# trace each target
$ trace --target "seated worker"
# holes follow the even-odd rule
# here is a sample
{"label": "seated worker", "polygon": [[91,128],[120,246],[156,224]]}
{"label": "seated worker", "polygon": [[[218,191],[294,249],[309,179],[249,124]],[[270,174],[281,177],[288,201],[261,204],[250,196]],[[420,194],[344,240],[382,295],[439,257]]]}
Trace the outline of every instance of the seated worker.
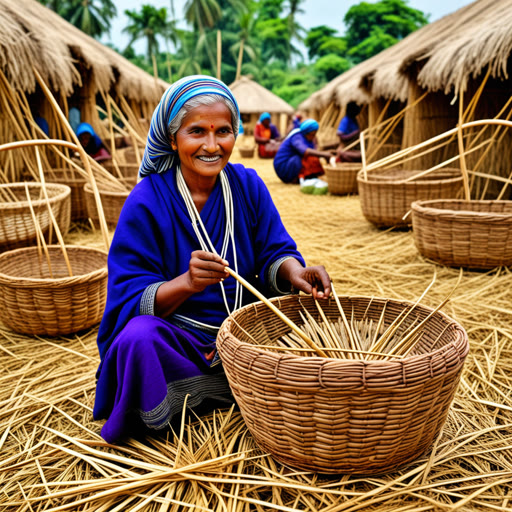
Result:
{"label": "seated worker", "polygon": [[87,154],[97,161],[103,161],[111,158],[110,154],[107,150],[99,136],[98,137],[91,125],[87,123],[80,123],[76,130],[76,134],[80,142]]}
{"label": "seated worker", "polygon": [[360,107],[354,102],[348,102],[346,109],[346,114],[341,120],[337,130],[337,133],[340,143],[336,151],[336,162],[361,162],[361,152],[357,149],[343,149],[348,145],[355,141],[359,136],[360,132],[360,128],[357,120],[357,116],[360,112]]}
{"label": "seated worker", "polygon": [[299,128],[293,130],[282,143],[274,159],[274,169],[281,180],[286,183],[301,183],[301,190],[307,193],[327,193],[327,183],[317,178],[325,173],[319,158],[322,157],[328,159],[334,155],[335,151],[321,151],[316,149],[315,137],[319,127],[318,122],[312,119],[307,119],[301,123]]}
{"label": "seated worker", "polygon": [[275,155],[279,147],[279,142],[281,139],[280,134],[276,126],[271,123],[271,115],[267,112],[261,113],[261,115],[257,124],[255,125],[254,134],[255,141],[258,146],[258,155],[262,158],[273,158]]}
{"label": "seated worker", "polygon": [[291,132],[294,129],[299,128],[301,123],[303,119],[303,115],[299,112],[297,112],[290,118],[287,128],[287,134]]}
{"label": "seated worker", "polygon": [[224,83],[212,77],[197,75],[182,78],[168,88],[154,112],[139,173],[142,178],[124,203],[108,255],[108,289],[106,305],[97,340],[101,361],[98,371],[94,415],[95,420],[106,419],[100,434],[108,442],[118,442],[130,435],[179,427],[184,403],[198,415],[219,407],[230,406],[234,401],[216,349],[216,337],[220,326],[231,312],[258,299],[225,271],[227,265],[269,297],[301,291],[320,299],[329,299],[331,279],[323,266],[307,267],[294,241],[286,230],[267,188],[255,170],[229,162],[239,130],[239,111],[235,98]]}

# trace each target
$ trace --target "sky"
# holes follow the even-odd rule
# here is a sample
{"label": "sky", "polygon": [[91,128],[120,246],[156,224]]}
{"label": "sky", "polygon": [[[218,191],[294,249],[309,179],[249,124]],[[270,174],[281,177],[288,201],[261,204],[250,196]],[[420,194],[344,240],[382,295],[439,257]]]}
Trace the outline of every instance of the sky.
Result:
{"label": "sky", "polygon": [[[305,13],[298,17],[298,22],[306,29],[320,25],[326,25],[338,30],[340,35],[344,32],[343,17],[350,6],[360,2],[351,0],[305,0],[301,6]],[[124,10],[139,10],[141,5],[148,3],[158,8],[166,7],[170,13],[171,0],[113,0],[117,7],[118,15],[113,21],[110,38],[104,38],[104,42],[111,42],[121,50],[125,48],[129,39],[122,31],[128,22]],[[408,5],[430,15],[429,20],[431,22],[451,13],[464,6],[470,4],[473,0],[409,0]],[[183,10],[186,0],[173,0],[177,19],[183,19]],[[142,41],[135,46],[136,53],[145,53],[145,45]]]}

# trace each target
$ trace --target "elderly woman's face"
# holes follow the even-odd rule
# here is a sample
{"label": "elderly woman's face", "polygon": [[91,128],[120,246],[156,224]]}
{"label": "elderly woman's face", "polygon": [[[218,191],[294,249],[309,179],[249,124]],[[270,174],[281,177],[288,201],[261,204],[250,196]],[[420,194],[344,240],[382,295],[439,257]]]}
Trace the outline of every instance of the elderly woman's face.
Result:
{"label": "elderly woman's face", "polygon": [[235,143],[235,138],[232,126],[231,113],[227,106],[220,101],[211,105],[202,105],[195,108],[186,114],[179,129],[171,143],[173,149],[177,150],[184,176],[199,175],[205,177],[216,177],[228,162]]}

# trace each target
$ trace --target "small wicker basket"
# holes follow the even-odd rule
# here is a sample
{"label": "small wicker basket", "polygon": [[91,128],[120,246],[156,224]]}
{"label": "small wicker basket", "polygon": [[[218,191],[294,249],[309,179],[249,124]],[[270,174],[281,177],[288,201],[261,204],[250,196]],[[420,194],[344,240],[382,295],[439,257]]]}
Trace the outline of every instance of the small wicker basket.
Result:
{"label": "small wicker basket", "polygon": [[48,171],[48,178],[53,182],[63,184],[69,186],[71,190],[71,220],[73,221],[87,219],[87,208],[84,190],[84,186],[87,182],[86,178],[77,172],[71,169],[57,168],[53,168]]}
{"label": "small wicker basket", "polygon": [[[130,192],[129,190],[123,191],[111,190],[107,190],[98,185],[98,188],[106,222],[109,227],[116,227],[124,203]],[[88,216],[96,225],[99,221],[98,211],[92,187],[90,183],[87,183],[84,187],[84,192],[85,192]],[[129,180],[125,183],[131,188],[132,186]]]}
{"label": "small wicker basket", "polygon": [[[26,246],[36,243],[36,229],[26,194],[25,183],[0,184],[0,250],[3,251]],[[45,183],[51,209],[56,219],[60,230],[63,235],[68,232],[71,218],[71,189],[68,185],[53,183]],[[39,225],[44,234],[48,234],[51,221],[47,204],[42,192],[42,185],[38,183],[27,183],[32,205]]]}
{"label": "small wicker basket", "polygon": [[254,158],[255,146],[250,147],[246,147],[242,146],[238,148],[240,155],[243,158]]}
{"label": "small wicker basket", "polygon": [[407,182],[403,181],[422,171],[402,170],[397,169],[387,170],[373,170],[367,173],[367,179],[361,170],[358,174],[357,179],[362,211],[367,220],[378,227],[406,227],[411,225],[410,216],[403,218],[410,210],[412,202],[417,200],[446,199],[457,198],[462,191],[463,181],[462,175],[459,169],[445,168],[430,173],[423,177]]}
{"label": "small wicker basket", "polygon": [[51,277],[46,256],[39,256],[37,247],[23,248],[5,252],[0,255],[0,321],[11,330],[28,335],[45,335],[56,336],[77,332],[97,324],[101,319],[105,305],[107,288],[107,252],[89,247],[67,246],[66,249],[74,277],[69,277],[61,247],[53,245],[48,247],[53,278]]}
{"label": "small wicker basket", "polygon": [[358,194],[357,174],[361,169],[362,163],[353,163],[343,162],[341,163],[337,163],[336,166],[328,165],[324,166],[326,176],[326,180],[328,184],[328,190],[330,194],[340,195]]}
{"label": "small wicker basket", "polygon": [[[312,356],[308,357],[270,350],[254,345],[253,338],[263,345],[274,345],[277,339],[291,330],[262,302],[243,307],[228,317],[222,325],[217,338],[217,347],[231,388],[248,428],[261,448],[269,452],[278,460],[293,467],[325,473],[374,474],[388,472],[414,460],[425,453],[441,430],[449,410],[469,347],[467,333],[456,321],[437,311],[426,322],[423,337],[410,355],[401,359],[386,360],[335,359]],[[363,297],[340,297],[342,308],[356,319],[371,318],[377,323],[385,305],[385,324],[389,325],[411,303],[394,300]],[[321,322],[313,297],[293,295],[272,300],[285,315],[298,325],[302,324],[300,313],[303,307]],[[340,314],[334,300],[322,302],[322,307],[328,319],[338,321]],[[433,310],[419,304],[408,321],[424,320]]]}
{"label": "small wicker basket", "polygon": [[437,262],[450,266],[484,269],[512,265],[512,201],[475,200],[471,201],[457,200],[436,200],[434,201],[417,201],[412,204],[412,217],[413,233],[416,246],[422,255]]}

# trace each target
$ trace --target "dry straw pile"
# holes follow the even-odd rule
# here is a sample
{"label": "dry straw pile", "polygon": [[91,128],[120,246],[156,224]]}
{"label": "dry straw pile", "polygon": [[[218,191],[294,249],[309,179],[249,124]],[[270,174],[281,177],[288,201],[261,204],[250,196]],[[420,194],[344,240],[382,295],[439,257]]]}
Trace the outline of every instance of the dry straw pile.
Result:
{"label": "dry straw pile", "polygon": [[[511,304],[512,274],[508,268],[485,272],[463,272],[461,280],[443,311],[456,319],[468,330],[471,346],[460,385],[442,433],[425,456],[394,473],[366,478],[342,475],[327,477],[285,468],[257,448],[237,411],[217,411],[215,415],[185,426],[181,431],[127,442],[118,446],[105,445],[98,433],[101,425],[91,420],[98,356],[95,343],[96,329],[67,338],[24,337],[0,328],[0,451],[0,510],[9,512],[70,510],[119,511],[287,511],[304,510],[321,512],[375,510],[392,512],[510,510],[512,494],[512,391],[512,308]],[[250,160],[265,179],[287,226],[309,264],[324,264],[333,278],[338,293],[417,300],[432,281],[435,266],[419,257],[410,232],[379,231],[362,217],[358,197],[310,196],[300,194],[298,187],[280,184],[269,162]],[[421,302],[435,307],[451,293],[459,278],[459,269],[437,267],[437,280]],[[68,243],[102,247],[100,234],[76,230],[67,236]]]}

